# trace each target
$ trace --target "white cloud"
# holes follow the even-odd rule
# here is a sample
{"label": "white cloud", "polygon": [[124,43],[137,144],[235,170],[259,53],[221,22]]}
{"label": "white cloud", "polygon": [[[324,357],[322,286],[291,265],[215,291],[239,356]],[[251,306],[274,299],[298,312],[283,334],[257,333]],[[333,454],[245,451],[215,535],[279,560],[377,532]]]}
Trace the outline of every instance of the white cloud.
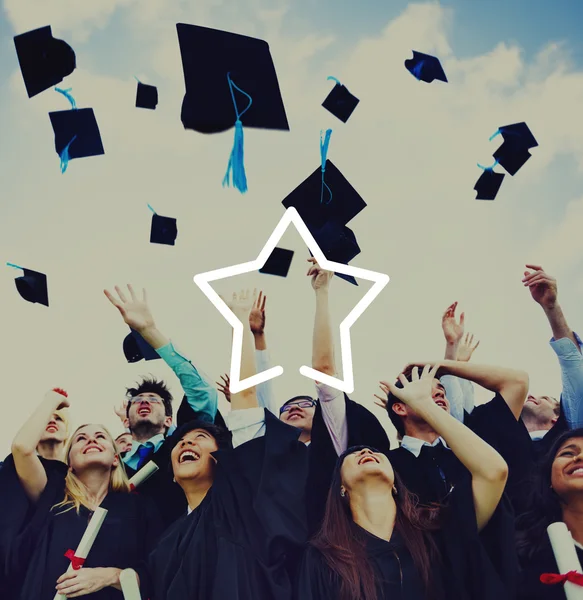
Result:
{"label": "white cloud", "polygon": [[[474,360],[528,369],[533,389],[558,394],[560,383],[555,356],[548,346],[549,326],[520,281],[524,262],[540,261],[548,270],[582,253],[575,223],[582,222],[581,201],[566,209],[562,198],[544,198],[538,186],[557,177],[552,163],[568,154],[583,166],[583,124],[571,118],[583,103],[583,73],[574,70],[563,47],[551,43],[533,59],[503,40],[485,55],[458,60],[449,42],[456,15],[435,3],[411,6],[374,38],[363,38],[352,48],[333,31],[290,34],[284,5],[257,14],[246,1],[236,8],[218,2],[170,3],[149,1],[121,13],[129,37],[139,38],[143,55],[137,61],[159,86],[160,104],[155,112],[134,109],[135,80],[124,81],[78,69],[66,82],[80,106],[93,106],[103,135],[106,156],[72,161],[66,174],[60,175],[47,111],[67,108],[66,100],[51,91],[27,101],[19,72],[12,77],[10,111],[14,115],[11,154],[3,161],[12,174],[2,182],[11,207],[0,223],[1,254],[13,262],[49,273],[50,309],[20,301],[8,268],[0,280],[2,348],[6,397],[17,401],[17,411],[0,444],[7,451],[12,434],[49,386],[69,387],[83,420],[112,420],[111,407],[137,375],[151,371],[163,377],[169,373],[161,362],[127,365],[120,350],[125,329],[102,295],[102,288],[128,282],[148,287],[159,324],[215,379],[229,366],[230,330],[192,282],[192,274],[255,258],[283,212],[280,201],[319,165],[319,130],[333,127],[329,156],[369,205],[351,224],[363,252],[353,264],[391,275],[391,283],[352,329],[356,398],[370,408],[379,378],[391,377],[410,359],[432,359],[443,355],[440,320],[444,308],[456,299],[467,313],[467,327],[482,340]],[[184,87],[175,25],[179,20],[266,38],[274,57],[292,132],[245,130],[246,160],[250,191],[245,197],[220,187],[233,141],[233,131],[211,137],[184,130],[179,118]],[[307,252],[293,235],[281,243],[298,251],[287,280],[258,276],[233,285],[263,285],[269,299],[268,333],[274,364],[302,365],[309,354],[313,303],[303,269]],[[487,141],[498,126],[525,120],[541,144],[516,177],[507,176],[496,202],[476,202],[473,187],[480,173],[475,163],[489,164],[500,139]],[[327,75],[337,76],[362,102],[345,125],[320,107],[331,88]],[[417,82],[403,66],[414,48],[441,57],[450,84]],[[148,201],[161,214],[178,217],[179,235],[175,249],[150,245]],[[63,30],[76,22],[88,27],[114,13],[113,1],[49,20]],[[333,315],[337,323],[363,294],[343,281],[334,282]],[[535,215],[551,209],[567,210],[564,223],[552,231],[524,215],[523,198],[528,198],[528,212]],[[273,383],[280,398],[311,390],[302,377],[283,377]],[[561,296],[576,305],[582,290],[565,276],[560,282]],[[20,30],[30,25],[14,2],[9,2],[13,23],[20,12]],[[178,381],[170,378],[177,397]]]}

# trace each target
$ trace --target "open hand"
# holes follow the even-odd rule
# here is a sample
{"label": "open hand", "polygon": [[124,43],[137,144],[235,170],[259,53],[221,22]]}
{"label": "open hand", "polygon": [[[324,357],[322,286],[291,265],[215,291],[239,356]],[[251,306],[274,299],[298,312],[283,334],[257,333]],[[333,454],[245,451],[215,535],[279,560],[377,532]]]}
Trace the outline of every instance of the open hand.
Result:
{"label": "open hand", "polygon": [[266,296],[264,296],[261,290],[249,314],[249,323],[251,330],[254,335],[260,335],[264,333],[265,325],[265,312]]}
{"label": "open hand", "polygon": [[131,284],[127,285],[130,296],[129,300],[119,286],[114,286],[119,298],[117,298],[107,290],[103,292],[109,300],[120,312],[125,323],[131,328],[138,332],[155,326],[153,317],[147,303],[147,296],[145,288],[142,292],[141,300],[135,293]]}
{"label": "open hand", "polygon": [[307,273],[308,276],[311,276],[311,283],[314,290],[317,291],[320,289],[327,288],[329,285],[330,280],[333,276],[333,272],[322,269],[318,264],[315,258],[312,257],[306,260],[312,264]]}
{"label": "open hand", "polygon": [[418,368],[413,368],[411,374],[412,381],[410,383],[402,372],[398,378],[404,388],[398,388],[395,384],[381,380],[380,384],[385,387],[403,403],[413,408],[421,403],[432,402],[432,392],[433,380],[439,367],[438,363],[432,366],[428,365],[424,367],[420,377]]}
{"label": "open hand", "polygon": [[116,415],[121,419],[122,423],[124,423],[127,417],[127,406],[129,401],[127,398],[122,401],[120,405],[116,407],[114,407],[114,411]]}
{"label": "open hand", "polygon": [[230,301],[224,300],[231,311],[239,317],[243,317],[248,318],[250,313],[256,302],[256,289],[252,296],[248,288],[247,290],[243,290],[238,294],[234,292]]}
{"label": "open hand", "polygon": [[230,378],[228,374],[220,376],[222,380],[222,383],[216,382],[219,391],[224,395],[227,402],[231,403],[230,382]]}
{"label": "open hand", "polygon": [[526,268],[534,270],[533,272],[525,271],[522,281],[525,287],[529,287],[532,298],[544,308],[550,309],[554,307],[557,301],[558,292],[556,279],[544,272],[542,266],[527,264]]}
{"label": "open hand", "polygon": [[376,405],[386,410],[387,409],[389,389],[386,385],[381,382],[379,386],[384,394],[385,395],[381,396],[374,394],[378,401],[374,401]]}
{"label": "open hand", "polygon": [[447,343],[452,344],[458,344],[462,337],[464,332],[464,325],[465,313],[461,313],[459,322],[456,321],[455,312],[458,303],[457,301],[450,305],[442,316],[442,327]]}
{"label": "open hand", "polygon": [[456,360],[464,362],[468,362],[472,355],[479,345],[479,339],[473,346],[474,335],[467,332],[458,347]]}
{"label": "open hand", "polygon": [[70,407],[70,403],[67,396],[66,392],[60,388],[55,388],[44,395],[46,400],[50,399],[54,403],[59,402],[58,407],[57,405],[56,410],[59,410]]}
{"label": "open hand", "polygon": [[[83,596],[97,592],[107,587],[115,584],[116,572],[119,569],[109,568],[83,568],[67,572],[58,579],[56,589],[59,593],[64,595],[68,598],[74,598]],[[117,578],[119,582],[119,574]]]}

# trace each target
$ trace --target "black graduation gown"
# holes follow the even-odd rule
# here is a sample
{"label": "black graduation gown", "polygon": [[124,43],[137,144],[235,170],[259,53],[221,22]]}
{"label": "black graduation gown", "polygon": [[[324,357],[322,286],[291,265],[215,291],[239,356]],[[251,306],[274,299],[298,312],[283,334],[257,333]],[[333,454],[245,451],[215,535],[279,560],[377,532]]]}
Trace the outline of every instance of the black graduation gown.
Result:
{"label": "black graduation gown", "polygon": [[[566,600],[563,584],[549,585],[540,582],[540,575],[544,573],[550,573],[559,574],[558,567],[552,549],[551,543],[547,536],[545,542],[540,551],[536,553],[532,560],[526,562],[522,566],[519,590],[517,600]],[[576,547],[577,554],[580,562],[583,564],[583,552],[580,548]]]}
{"label": "black graduation gown", "polygon": [[[432,591],[434,600],[514,600],[514,596],[499,576],[478,534],[471,490],[467,485],[458,485],[450,495],[450,505],[443,509],[441,529],[433,534],[437,546],[439,558],[433,564],[432,576],[433,580]],[[411,557],[398,532],[394,532],[390,543],[365,532],[367,556],[377,575],[378,600],[425,600],[426,596],[421,584],[421,580]],[[320,552],[309,546],[303,557],[296,594],[296,600],[338,600],[340,585],[336,574],[331,571]],[[499,536],[503,537],[504,520],[499,519],[496,513],[490,523],[498,529]]]}
{"label": "black graduation gown", "polygon": [[[171,447],[167,438],[151,459],[160,467],[158,471],[136,489],[137,493],[146,497],[153,501],[161,517],[164,529],[169,527],[187,511],[187,502],[182,490],[173,480],[173,475],[171,465]],[[198,418],[198,414],[191,408],[184,396],[177,414],[177,427]],[[226,428],[224,421],[218,410],[215,419],[215,424]],[[130,479],[137,471],[126,465],[126,471]]]}
{"label": "black graduation gown", "polygon": [[[56,581],[68,569],[70,562],[65,553],[70,549],[75,551],[86,529],[91,513],[82,506],[79,516],[74,509],[61,514],[52,507],[64,498],[64,479],[67,468],[65,464],[59,476],[55,473],[49,474],[47,486],[36,505],[28,504],[27,514],[10,546],[6,564],[6,569],[10,590],[9,600],[54,600]],[[136,494],[110,492],[101,505],[108,513],[84,565],[86,567],[101,567],[134,568],[139,575],[144,595],[147,599],[148,589],[147,557],[160,533],[160,519],[152,504]],[[108,586],[100,591],[83,597],[92,600],[123,600],[122,592]],[[22,517],[22,511],[17,506],[15,516]],[[2,509],[10,510],[3,501]],[[3,469],[15,467],[5,465]]]}
{"label": "black graduation gown", "polygon": [[229,450],[219,450],[213,454],[217,459],[213,485],[200,505],[188,515],[184,515],[162,537],[150,557],[150,571],[154,580],[154,589],[149,600],[290,600],[294,575],[300,550],[307,540],[305,497],[305,483],[308,465],[308,449],[298,440],[299,430],[282,423],[266,409],[266,435]]}
{"label": "black graduation gown", "polygon": [[[313,418],[310,447],[310,464],[307,482],[307,494],[308,520],[310,533],[316,532],[322,521],[328,494],[333,474],[338,457],[331,438],[323,418],[321,406],[318,404]],[[348,447],[363,445],[369,445],[382,452],[387,452],[390,448],[390,442],[385,430],[374,414],[363,406],[351,400],[344,394],[348,435]]]}

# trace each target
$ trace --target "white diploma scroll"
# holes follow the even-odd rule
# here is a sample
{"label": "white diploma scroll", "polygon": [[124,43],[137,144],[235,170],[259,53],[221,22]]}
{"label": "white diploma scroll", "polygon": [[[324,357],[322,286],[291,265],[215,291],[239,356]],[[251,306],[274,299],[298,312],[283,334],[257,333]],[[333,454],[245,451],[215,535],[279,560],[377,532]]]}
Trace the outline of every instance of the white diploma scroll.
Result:
{"label": "white diploma scroll", "polygon": [[[579,561],[573,539],[564,522],[556,522],[546,527],[560,574],[565,574],[571,571],[582,573],[581,565]],[[568,581],[564,582],[564,589],[567,600],[583,600],[583,587],[577,585]]]}
{"label": "white diploma scroll", "polygon": [[130,488],[133,490],[143,483],[160,469],[154,461],[150,461],[141,469],[129,480]]}
{"label": "white diploma scroll", "polygon": [[142,600],[140,591],[136,572],[132,569],[129,568],[122,571],[120,575],[120,582],[124,599],[125,600]]}
{"label": "white diploma scroll", "polygon": [[[86,559],[99,532],[108,511],[101,508],[97,508],[92,516],[80,542],[75,552],[75,557],[82,559]],[[53,600],[66,600],[66,596],[57,592]],[[66,572],[71,572],[73,568],[72,562]]]}

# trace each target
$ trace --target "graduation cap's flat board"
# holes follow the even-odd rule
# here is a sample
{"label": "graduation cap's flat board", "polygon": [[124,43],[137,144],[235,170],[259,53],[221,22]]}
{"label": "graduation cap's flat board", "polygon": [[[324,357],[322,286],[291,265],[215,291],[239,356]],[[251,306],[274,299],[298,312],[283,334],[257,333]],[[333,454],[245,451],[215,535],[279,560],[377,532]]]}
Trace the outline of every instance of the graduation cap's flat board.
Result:
{"label": "graduation cap's flat board", "polygon": [[325,181],[332,194],[331,201],[329,192],[325,187],[322,195],[322,172],[320,166],[281,202],[285,208],[295,207],[305,224],[309,227],[321,227],[327,222],[332,219],[342,224],[346,224],[367,206],[363,199],[331,161],[326,160]]}
{"label": "graduation cap's flat board", "polygon": [[517,146],[521,146],[527,149],[537,147],[538,143],[525,122],[522,122],[500,127],[498,131],[499,131],[505,141]]}
{"label": "graduation cap's flat board", "polygon": [[130,363],[138,362],[143,359],[147,361],[159,359],[160,357],[156,351],[149,345],[137,331],[131,329],[130,333],[126,337],[123,342],[123,351],[127,361]]}
{"label": "graduation cap's flat board", "polygon": [[153,243],[169,245],[175,245],[175,241],[177,236],[177,222],[176,218],[161,216],[157,214],[153,214],[152,219],[150,237],[150,242]]}
{"label": "graduation cap's flat board", "polygon": [[521,145],[517,145],[509,140],[503,143],[493,156],[504,169],[513,177],[520,169],[531,157],[531,155],[527,148]]}
{"label": "graduation cap's flat board", "polygon": [[56,85],[73,72],[76,67],[76,56],[72,48],[64,41],[53,37],[50,25],[18,35],[14,37],[14,42],[18,60],[29,99]]}
{"label": "graduation cap's flat board", "polygon": [[431,83],[436,79],[447,83],[448,81],[442,66],[438,58],[430,55],[415,51],[413,51],[413,58],[405,60],[404,65],[410,73],[419,80],[427,83]]}
{"label": "graduation cap's flat board", "polygon": [[[183,66],[186,92],[182,103],[181,119],[185,128],[209,134],[227,131],[235,125],[236,116],[227,76],[229,74],[233,83],[252,98],[252,103],[241,119],[243,127],[290,131],[275,68],[267,42],[262,40],[224,31],[186,24],[178,23],[177,30]],[[234,89],[235,98],[239,112],[243,111],[249,102],[246,96]]]}
{"label": "graduation cap's flat board", "polygon": [[155,110],[158,103],[158,91],[156,87],[151,85],[145,84],[138,82],[136,97],[136,107],[141,108]]}
{"label": "graduation cap's flat board", "polygon": [[49,306],[48,293],[47,278],[45,274],[28,269],[23,269],[23,275],[15,279],[16,288],[22,298],[27,301],[33,303],[38,303],[48,307]]}
{"label": "graduation cap's flat board", "polygon": [[55,146],[56,152],[60,156],[69,143],[69,159],[81,158],[105,154],[98,125],[92,108],[83,108],[52,112],[48,114],[55,134]]}
{"label": "graduation cap's flat board", "polygon": [[344,225],[334,221],[330,221],[322,227],[311,229],[310,230],[316,242],[326,258],[331,261],[346,264],[361,252],[354,233]]}
{"label": "graduation cap's flat board", "polygon": [[290,268],[294,253],[292,250],[276,247],[275,247],[265,264],[259,271],[260,273],[279,276],[282,277],[287,277]]}
{"label": "graduation cap's flat board", "polygon": [[358,104],[360,100],[353,95],[352,95],[344,85],[337,83],[336,84],[324,101],[322,106],[343,122],[346,123]]}
{"label": "graduation cap's flat board", "polygon": [[500,188],[505,175],[502,173],[497,173],[490,169],[486,169],[479,178],[474,188],[477,192],[476,200],[494,200]]}

